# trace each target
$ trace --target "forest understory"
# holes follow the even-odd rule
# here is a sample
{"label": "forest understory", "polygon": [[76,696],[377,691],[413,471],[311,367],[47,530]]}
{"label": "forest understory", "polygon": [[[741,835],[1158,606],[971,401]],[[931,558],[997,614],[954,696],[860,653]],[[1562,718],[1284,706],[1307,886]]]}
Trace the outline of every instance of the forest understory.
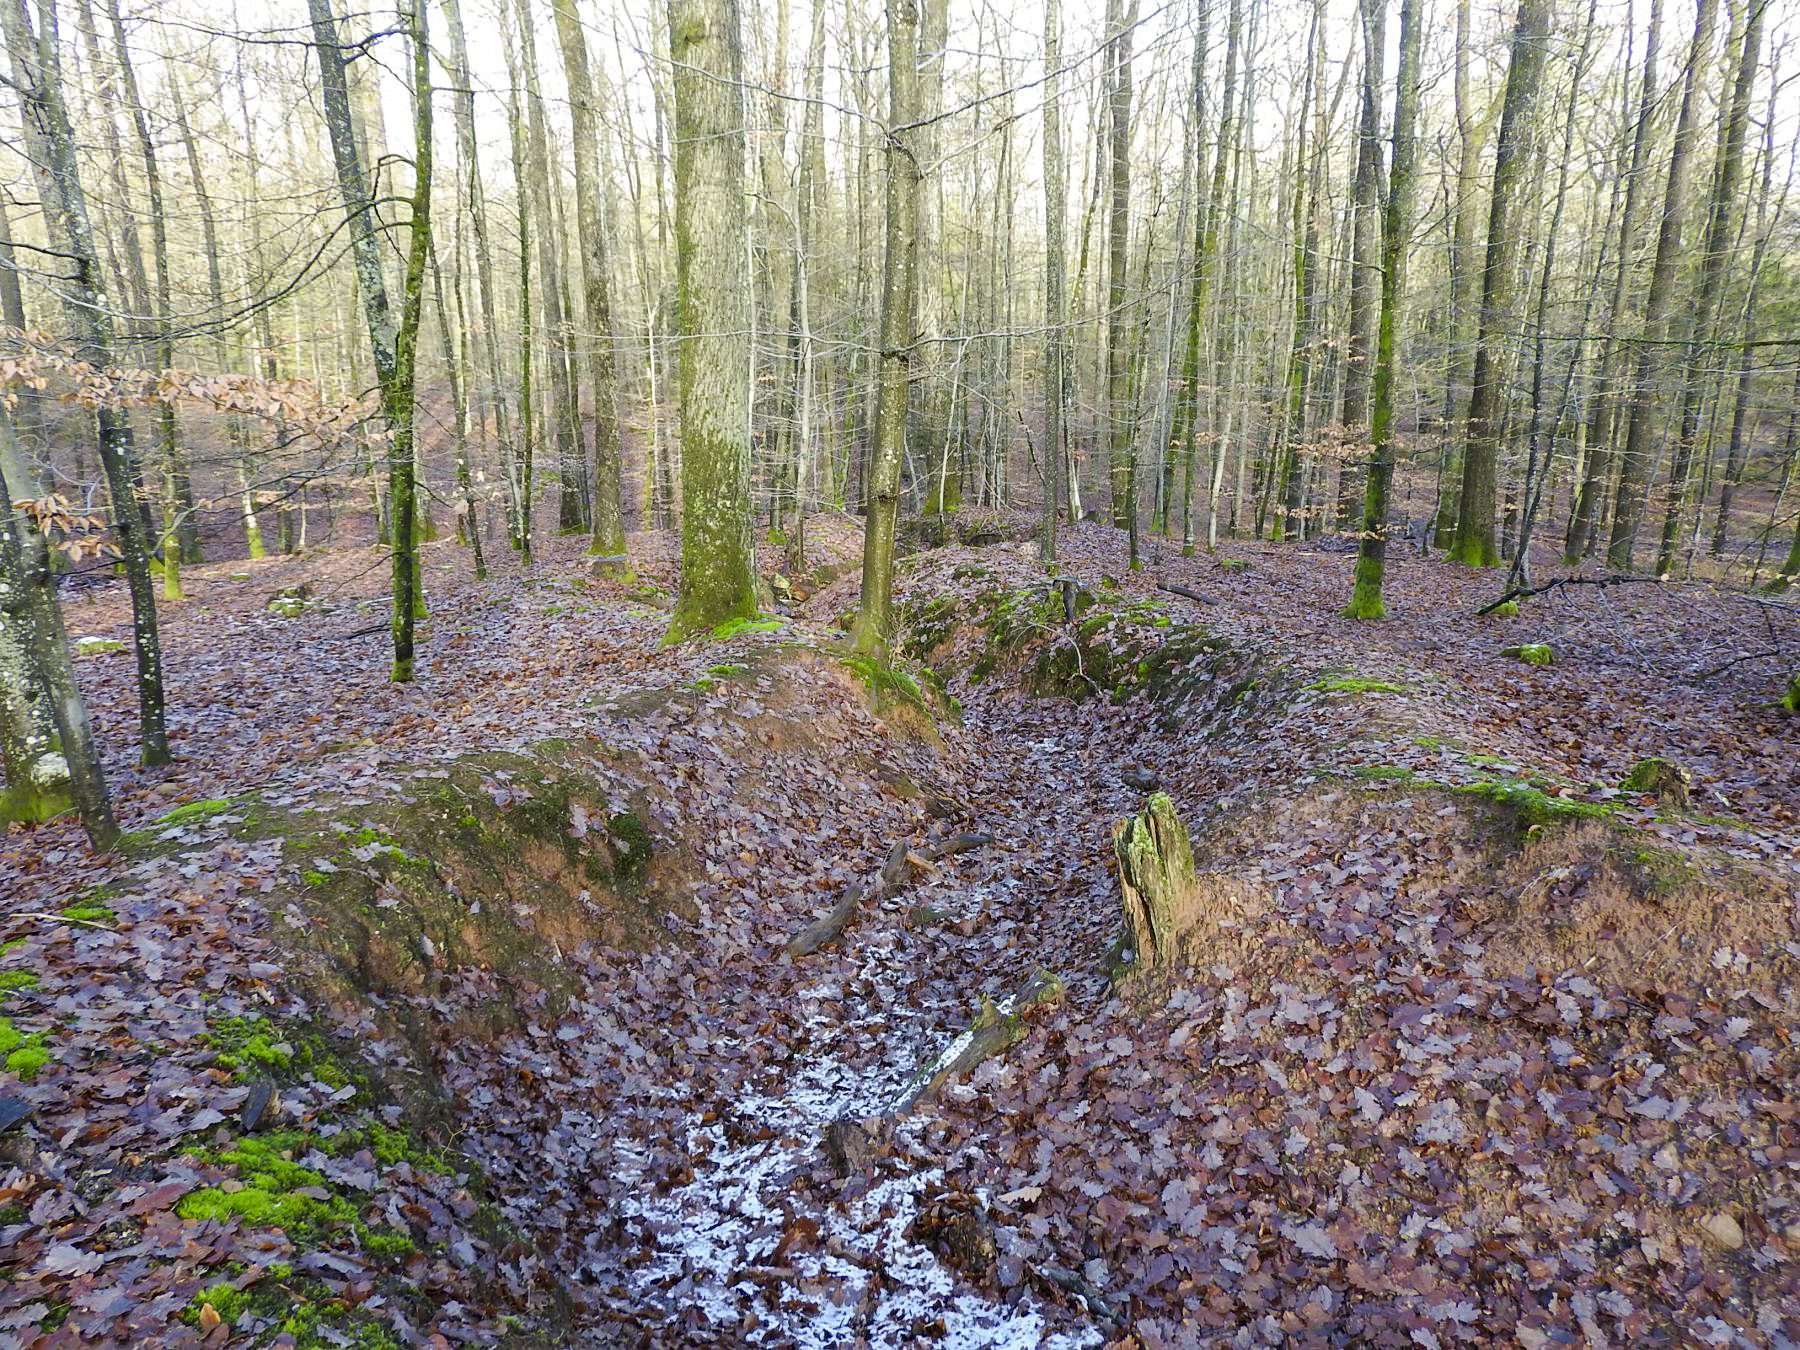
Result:
{"label": "forest understory", "polygon": [[[0,1344],[1276,1345],[1785,1345],[1800,1340],[1800,788],[1778,675],[1800,664],[1758,597],[1674,584],[1565,585],[1492,618],[1493,578],[1395,556],[1386,624],[1336,618],[1355,556],[1321,544],[1253,544],[1128,572],[1121,532],[1088,523],[1065,536],[1058,589],[1026,540],[922,549],[902,569],[896,664],[849,659],[837,622],[856,602],[857,521],[819,517],[786,613],[665,648],[677,541],[634,535],[630,579],[592,576],[580,540],[547,540],[530,575],[474,582],[454,544],[427,547],[418,680],[386,682],[383,555],[359,549],[190,569],[188,599],[164,613],[174,765],[146,771],[127,762],[134,694],[129,650],[81,657],[127,844],[98,858],[70,821],[0,838],[6,1077],[0,1084]],[[1194,844],[1166,954],[1124,961],[1115,825],[1145,810],[1164,792]],[[117,584],[66,604],[70,636],[128,641],[128,604]],[[795,936],[831,916],[844,922],[804,955]],[[1544,643],[1552,665],[1504,655]]]}

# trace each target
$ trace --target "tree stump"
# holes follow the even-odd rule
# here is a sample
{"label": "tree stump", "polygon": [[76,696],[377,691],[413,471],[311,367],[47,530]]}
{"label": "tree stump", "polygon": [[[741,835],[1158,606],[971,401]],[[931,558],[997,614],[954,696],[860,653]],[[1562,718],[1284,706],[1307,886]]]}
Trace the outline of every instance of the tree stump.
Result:
{"label": "tree stump", "polygon": [[1142,813],[1114,825],[1114,842],[1122,893],[1123,927],[1111,972],[1116,983],[1135,971],[1168,963],[1176,954],[1180,912],[1196,888],[1196,871],[1189,837],[1167,793],[1152,793]]}
{"label": "tree stump", "polygon": [[1692,775],[1685,767],[1664,757],[1654,756],[1638,761],[1622,785],[1624,789],[1631,792],[1655,795],[1660,804],[1672,810],[1683,811],[1689,809]]}

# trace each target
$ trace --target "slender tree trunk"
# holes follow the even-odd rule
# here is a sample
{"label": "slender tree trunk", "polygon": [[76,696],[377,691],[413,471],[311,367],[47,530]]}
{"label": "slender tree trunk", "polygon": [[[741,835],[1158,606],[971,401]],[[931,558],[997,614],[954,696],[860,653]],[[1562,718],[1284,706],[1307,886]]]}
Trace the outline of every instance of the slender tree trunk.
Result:
{"label": "slender tree trunk", "polygon": [[606,244],[610,216],[605,199],[605,180],[599,168],[595,94],[586,41],[574,0],[552,0],[569,95],[575,174],[576,210],[585,293],[586,338],[594,412],[594,489],[590,554],[623,561],[626,549],[622,507],[622,479],[610,289],[610,264]]}
{"label": "slender tree trunk", "polygon": [[751,521],[748,410],[750,303],[744,212],[745,146],[740,25],[736,0],[670,0],[668,11],[674,86],[675,195],[683,513],[681,587],[666,641],[675,641],[734,619],[751,617],[757,610]]}
{"label": "slender tree trunk", "polygon": [[409,682],[413,675],[415,622],[419,606],[413,437],[417,343],[427,265],[431,253],[430,200],[432,172],[431,95],[425,0],[410,0],[401,13],[413,47],[414,183],[406,272],[398,322],[391,311],[380,259],[377,222],[369,194],[352,112],[342,43],[329,0],[308,0],[324,110],[339,188],[350,228],[353,256],[388,435],[389,507],[391,513],[393,682]]}
{"label": "slender tree trunk", "polygon": [[1657,406],[1653,382],[1659,347],[1670,338],[1671,318],[1694,143],[1697,133],[1697,87],[1710,47],[1715,0],[1698,0],[1695,31],[1683,77],[1683,90],[1671,154],[1657,246],[1644,312],[1644,341],[1632,359],[1631,393],[1625,442],[1620,460],[1608,557],[1610,565],[1626,570],[1632,566],[1635,537],[1641,522],[1651,470],[1650,425]]}
{"label": "slender tree trunk", "polygon": [[1449,313],[1446,328],[1449,348],[1443,417],[1446,449],[1439,477],[1440,487],[1434,527],[1436,545],[1449,548],[1457,531],[1457,495],[1461,479],[1461,451],[1467,427],[1458,423],[1457,412],[1465,407],[1471,382],[1474,354],[1471,329],[1473,284],[1476,273],[1478,215],[1480,198],[1478,171],[1489,124],[1487,116],[1476,117],[1469,88],[1471,9],[1470,0],[1457,0],[1453,92],[1459,151],[1449,257]]}
{"label": "slender tree trunk", "polygon": [[[10,54],[14,89],[22,107],[24,136],[52,244],[66,254],[75,274],[60,285],[79,357],[103,369],[117,365],[111,307],[97,285],[99,265],[77,158],[76,139],[62,98],[54,4],[47,0],[38,9],[43,28],[34,32],[24,0],[0,0],[0,27]],[[137,498],[137,471],[130,424],[122,410],[103,404],[96,412],[99,451],[113,505],[113,527],[130,591],[137,662],[142,762],[152,766],[168,762],[162,658],[149,566],[150,546],[147,517]]]}
{"label": "slender tree trunk", "polygon": [[1471,566],[1493,566],[1500,560],[1495,533],[1497,458],[1504,417],[1504,379],[1516,320],[1514,305],[1520,246],[1520,187],[1531,156],[1534,115],[1551,20],[1551,0],[1521,0],[1514,32],[1498,141],[1483,278],[1482,301],[1455,539],[1449,557]]}
{"label": "slender tree trunk", "polygon": [[919,36],[919,0],[887,0],[889,95],[884,174],[886,182],[886,248],[883,272],[880,379],[864,545],[859,609],[852,638],[857,651],[870,656],[884,656],[893,633],[892,596],[894,535],[898,509],[900,467],[904,449],[910,369],[917,336],[915,320],[918,250],[916,201],[921,180],[917,152]]}
{"label": "slender tree trunk", "polygon": [[[521,544],[526,508],[521,498],[522,474],[505,400],[498,337],[496,288],[494,283],[486,202],[476,140],[474,91],[459,0],[442,0],[451,55],[449,74],[455,88],[451,102],[457,142],[462,191],[473,237],[476,287],[483,350],[481,404],[491,411],[497,436],[504,483],[510,511],[508,532],[516,548]],[[522,277],[529,261],[521,258]]]}
{"label": "slender tree trunk", "polygon": [[1060,99],[1060,18],[1057,0],[1044,0],[1044,35],[1045,99],[1043,115],[1043,165],[1045,192],[1045,337],[1044,444],[1042,458],[1043,512],[1040,533],[1039,559],[1047,564],[1056,558],[1059,485],[1066,453],[1064,424],[1066,368],[1067,364],[1064,227],[1066,212],[1066,169],[1063,156]]}
{"label": "slender tree trunk", "polygon": [[[1372,372],[1372,348],[1381,288],[1382,170],[1380,100],[1385,48],[1385,0],[1361,0],[1365,76],[1359,118],[1356,165],[1352,189],[1352,268],[1341,413],[1344,435],[1357,445],[1367,445]],[[1337,494],[1340,520],[1347,516],[1350,496],[1345,483]]]}
{"label": "slender tree trunk", "polygon": [[1420,76],[1421,0],[1402,0],[1393,136],[1393,153],[1382,230],[1382,267],[1371,390],[1370,435],[1372,450],[1364,497],[1364,511],[1353,594],[1346,614],[1355,619],[1385,618],[1384,587],[1389,497],[1395,459],[1393,433],[1397,363],[1397,321],[1404,292],[1407,246],[1410,238]]}
{"label": "slender tree trunk", "polygon": [[1137,18],[1137,0],[1111,0],[1112,17],[1107,31],[1113,46],[1111,63],[1112,79],[1108,93],[1111,202],[1108,227],[1109,259],[1107,376],[1110,447],[1109,463],[1113,525],[1128,529],[1131,569],[1138,569],[1137,457],[1131,423],[1129,383],[1129,327],[1125,321],[1128,292],[1130,216],[1130,186],[1131,46]]}
{"label": "slender tree trunk", "polygon": [[1661,576],[1672,573],[1678,543],[1690,508],[1691,474],[1713,332],[1723,303],[1722,284],[1737,227],[1738,187],[1756,75],[1766,0],[1744,0],[1747,13],[1731,104],[1724,116],[1720,149],[1715,167],[1707,229],[1696,288],[1697,310],[1689,341],[1680,420],[1668,488],[1668,499],[1656,570]]}
{"label": "slender tree trunk", "polygon": [[1619,364],[1627,348],[1620,338],[1625,321],[1637,232],[1637,211],[1649,150],[1656,101],[1656,68],[1662,16],[1662,0],[1652,0],[1637,113],[1633,123],[1630,166],[1626,176],[1623,210],[1619,218],[1617,260],[1609,318],[1603,330],[1600,362],[1593,389],[1587,435],[1589,454],[1565,539],[1565,562],[1578,564],[1593,545],[1601,501],[1612,478]]}

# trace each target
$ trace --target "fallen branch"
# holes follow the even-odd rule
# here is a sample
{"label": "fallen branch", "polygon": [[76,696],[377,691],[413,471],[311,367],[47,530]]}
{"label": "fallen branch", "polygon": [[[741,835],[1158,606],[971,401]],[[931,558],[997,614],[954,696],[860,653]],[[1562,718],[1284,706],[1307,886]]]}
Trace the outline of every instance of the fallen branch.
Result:
{"label": "fallen branch", "polygon": [[26,918],[86,927],[114,933],[118,930],[110,925],[92,920],[45,912],[27,912],[13,913],[12,918]]}
{"label": "fallen branch", "polygon": [[344,641],[389,631],[391,624],[388,620],[378,624],[341,634],[323,634],[321,640],[328,641]]}
{"label": "fallen branch", "polygon": [[1025,1036],[1023,1015],[1032,1008],[1059,1000],[1065,989],[1059,976],[1040,968],[1033,973],[1017,991],[996,1003],[984,995],[972,1024],[931,1060],[920,1067],[883,1113],[890,1118],[905,1115],[921,1102],[931,1102],[946,1083],[966,1075],[985,1060],[1010,1048]]}
{"label": "fallen branch", "polygon": [[939,859],[981,847],[992,842],[991,836],[964,832],[913,851],[905,841],[896,842],[873,883],[853,882],[828,912],[804,928],[786,944],[785,951],[791,958],[810,955],[839,938],[866,904],[879,903],[898,891],[910,865],[924,864],[928,869]]}
{"label": "fallen branch", "polygon": [[1510,588],[1501,597],[1476,611],[1477,616],[1488,614],[1511,601],[1546,593],[1564,585],[1591,585],[1603,588],[1619,584],[1636,583],[1666,584],[1661,577],[1616,574],[1600,577],[1568,576],[1560,577],[1538,586]]}
{"label": "fallen branch", "polygon": [[1785,652],[1777,647],[1761,651],[1740,655],[1694,677],[1692,682],[1697,683],[1706,681],[1741,663],[1765,658],[1785,656]]}
{"label": "fallen branch", "polygon": [[1205,595],[1188,587],[1159,578],[1156,583],[1157,589],[1186,598],[1205,605],[1216,605],[1218,602],[1216,598]]}
{"label": "fallen branch", "polygon": [[1123,1316],[1112,1308],[1094,1287],[1074,1271],[1059,1266],[1047,1265],[1034,1265],[1030,1268],[1043,1280],[1081,1299],[1089,1312],[1105,1321],[1116,1325],[1123,1322]]}

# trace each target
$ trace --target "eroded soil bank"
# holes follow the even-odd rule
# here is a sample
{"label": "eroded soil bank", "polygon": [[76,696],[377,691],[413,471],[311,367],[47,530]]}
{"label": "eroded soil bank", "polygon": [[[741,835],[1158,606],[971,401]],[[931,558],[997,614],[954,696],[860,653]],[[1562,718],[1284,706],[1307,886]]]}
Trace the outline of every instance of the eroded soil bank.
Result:
{"label": "eroded soil bank", "polygon": [[[1331,618],[1346,558],[1250,546],[1232,567],[1168,558],[1156,574],[1212,600],[1199,603],[1125,574],[1112,531],[1083,526],[1066,552],[1076,614],[1012,544],[932,549],[908,573],[906,657],[893,671],[846,665],[831,638],[855,582],[812,577],[785,623],[659,650],[670,558],[647,539],[632,590],[584,576],[579,556],[549,559],[531,585],[468,582],[438,549],[428,674],[416,690],[392,691],[333,635],[354,629],[363,581],[315,559],[317,604],[284,618],[197,568],[196,603],[171,621],[174,676],[230,695],[176,728],[187,761],[162,782],[119,769],[141,830],[128,859],[97,864],[61,829],[7,837],[6,1023],[26,1056],[0,1093],[27,1113],[3,1134],[1,1332],[25,1344],[72,1342],[765,1344],[1780,1343],[1800,1338],[1800,1234],[1793,724],[1758,701],[1752,670],[1696,683],[1723,639],[1676,592],[1564,598],[1494,621],[1443,570],[1397,566],[1401,618],[1376,630]],[[1182,966],[1114,982],[1121,908],[1112,829],[1167,791],[1199,855]],[[877,1118],[957,1035],[1041,969],[1061,977],[1062,997],[1019,1014],[1002,1052],[900,1119],[827,1149],[828,1126]],[[811,956],[783,947],[888,864],[895,881]],[[1688,809],[1621,785],[1647,753],[1680,762],[1696,780]],[[91,671],[109,733],[126,730],[124,670]],[[1501,648],[1550,642],[1558,664],[1529,668]],[[827,563],[849,557],[851,532],[818,531]],[[98,601],[86,627],[108,637],[121,618]]]}

